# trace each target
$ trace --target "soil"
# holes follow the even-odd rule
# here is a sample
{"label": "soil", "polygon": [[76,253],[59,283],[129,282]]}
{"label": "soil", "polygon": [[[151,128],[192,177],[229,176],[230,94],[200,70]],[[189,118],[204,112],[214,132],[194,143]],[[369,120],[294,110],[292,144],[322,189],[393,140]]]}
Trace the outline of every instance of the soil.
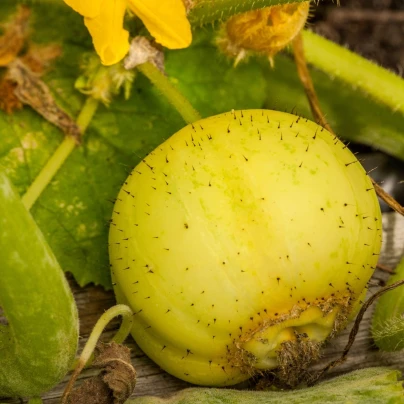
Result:
{"label": "soil", "polygon": [[403,44],[404,32],[404,0],[342,0],[339,8],[330,1],[322,1],[316,9],[315,16],[312,20],[316,32],[340,44],[348,44],[349,48],[367,58],[371,59],[398,74],[403,76],[404,66],[404,48]]}
{"label": "soil", "polygon": [[[336,6],[336,1],[324,0],[317,6],[313,6],[313,16],[310,21],[313,30],[329,39],[339,43],[401,76],[404,76],[404,0],[340,0],[340,6]],[[360,145],[351,145],[351,149],[359,152],[366,157],[364,165],[367,170],[377,166],[377,170],[372,173],[374,179],[378,182],[403,205],[404,201],[404,185],[399,182],[404,179],[404,163],[385,154]],[[382,210],[387,211],[391,210],[382,202]]]}

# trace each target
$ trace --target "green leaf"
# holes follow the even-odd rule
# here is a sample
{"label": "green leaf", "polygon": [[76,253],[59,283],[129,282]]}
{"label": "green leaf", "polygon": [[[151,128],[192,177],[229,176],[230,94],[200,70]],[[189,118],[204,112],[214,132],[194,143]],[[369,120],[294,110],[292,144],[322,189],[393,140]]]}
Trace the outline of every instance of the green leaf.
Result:
{"label": "green leaf", "polygon": [[[33,208],[32,213],[64,270],[72,272],[81,286],[93,282],[110,288],[110,280],[107,248],[108,238],[108,224],[113,207],[112,203],[130,170],[149,152],[184,125],[180,117],[146,78],[138,73],[130,100],[119,97],[113,101],[110,108],[100,107],[87,132],[82,145],[75,150]],[[275,69],[271,70],[266,60],[251,59],[235,68],[215,47],[211,30],[204,29],[196,32],[192,46],[188,49],[166,52],[166,69],[170,79],[204,117],[233,109],[266,108],[294,110],[306,117],[311,117],[306,97],[296,74],[294,63],[288,57],[280,55],[275,59]],[[354,89],[331,79],[323,73],[314,71],[313,76],[322,106],[331,125],[342,138],[373,145],[399,158],[404,158],[403,116],[391,112],[388,107],[379,105]],[[92,42],[81,17],[62,2],[33,3],[32,42],[42,44],[63,43],[63,53],[44,78],[60,106],[73,116],[77,116],[85,98],[74,89],[74,82],[80,73],[79,64],[82,54],[92,49]],[[63,139],[61,132],[27,107],[9,117],[0,112],[0,162],[22,195]],[[5,19],[15,8],[14,0],[0,2],[0,15]]]}
{"label": "green leaf", "polygon": [[404,403],[404,394],[402,382],[398,380],[400,372],[384,368],[370,368],[353,372],[321,383],[313,387],[284,392],[276,391],[252,391],[209,388],[192,388],[183,390],[168,399],[153,397],[142,397],[126,401],[126,404],[195,404],[199,403],[210,404],[300,404],[311,404],[315,403],[324,404],[395,404]]}
{"label": "green leaf", "polygon": [[[33,207],[32,213],[64,270],[73,273],[79,284],[84,285],[91,282],[110,288],[110,280],[108,256],[108,228],[113,206],[111,202],[116,196],[122,184],[132,168],[149,152],[184,125],[179,115],[161,96],[145,77],[138,74],[130,99],[126,102],[121,96],[113,102],[110,108],[100,107],[87,132],[82,145],[75,150]],[[167,54],[167,71],[173,82],[179,86],[190,99],[193,104],[204,116],[223,112],[232,108],[259,108],[265,100],[265,82],[259,65],[246,65],[234,70],[229,62],[218,56],[214,45],[208,42],[208,34],[202,33],[191,48],[183,51],[173,51]],[[91,40],[83,24],[82,18],[62,3],[58,5],[38,4],[33,8],[32,42],[44,44],[63,42],[63,54],[44,78],[51,89],[60,106],[73,116],[77,115],[84,102],[83,96],[74,90],[74,82],[79,74],[79,63],[81,55],[92,48]],[[9,116],[0,112],[0,162],[22,195],[62,140],[62,133],[28,108]],[[12,11],[11,0],[0,4],[0,16]],[[239,85],[254,76],[253,92],[250,87]],[[59,32],[54,27],[61,27]]]}
{"label": "green leaf", "polygon": [[233,68],[232,60],[226,60],[224,56],[220,54],[215,45],[211,30],[201,31],[197,33],[192,45],[189,49],[166,53],[166,70],[172,81],[191,103],[198,112],[204,117],[235,109],[260,108],[267,95],[266,82],[261,68],[257,63],[243,64]]}

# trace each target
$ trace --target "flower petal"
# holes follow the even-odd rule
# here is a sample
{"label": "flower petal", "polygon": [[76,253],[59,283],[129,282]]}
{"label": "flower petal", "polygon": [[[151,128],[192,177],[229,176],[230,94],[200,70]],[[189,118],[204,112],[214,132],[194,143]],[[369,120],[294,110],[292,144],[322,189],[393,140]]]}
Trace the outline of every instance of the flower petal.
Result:
{"label": "flower petal", "polygon": [[96,18],[85,18],[85,24],[89,31],[93,39],[94,46],[104,65],[111,65],[116,63],[123,59],[123,58],[129,50],[129,40],[128,42],[129,33],[123,27],[123,21],[126,8],[126,0],[103,0],[102,3],[100,13]]}
{"label": "flower petal", "polygon": [[178,49],[188,47],[192,40],[192,36],[190,24],[186,16],[186,10],[182,0],[128,0],[129,8],[142,20],[146,27],[157,42],[170,49]]}
{"label": "flower petal", "polygon": [[69,6],[75,11],[82,15],[82,16],[90,18],[94,18],[100,13],[102,0],[64,0],[65,3]]}

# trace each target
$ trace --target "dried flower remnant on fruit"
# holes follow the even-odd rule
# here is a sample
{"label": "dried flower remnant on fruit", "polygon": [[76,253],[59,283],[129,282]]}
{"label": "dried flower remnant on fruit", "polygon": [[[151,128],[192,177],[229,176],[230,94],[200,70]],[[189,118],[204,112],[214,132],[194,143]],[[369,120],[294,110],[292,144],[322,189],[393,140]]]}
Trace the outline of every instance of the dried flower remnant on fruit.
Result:
{"label": "dried flower remnant on fruit", "polygon": [[129,32],[122,27],[127,8],[140,18],[156,42],[170,49],[181,49],[189,46],[192,40],[191,27],[186,15],[186,7],[183,0],[95,0],[88,1],[77,0],[64,0],[66,4],[84,17],[84,22],[92,37],[95,49],[104,65],[112,65],[122,60],[129,51]]}
{"label": "dried flower remnant on fruit", "polygon": [[306,2],[268,7],[261,9],[251,11],[233,16],[223,25],[221,34],[218,39],[218,44],[225,54],[235,58],[235,65],[243,59],[253,52],[266,55],[272,65],[274,55],[287,46],[296,36],[305,25],[309,12],[310,2]]}
{"label": "dried flower remnant on fruit", "polygon": [[277,353],[277,358],[279,365],[279,367],[276,373],[280,381],[285,383],[290,387],[295,387],[304,380],[310,377],[307,370],[311,363],[319,359],[320,357],[320,350],[322,343],[310,340],[306,334],[300,334],[296,333],[296,338],[293,340],[288,340],[281,343],[281,348]]}

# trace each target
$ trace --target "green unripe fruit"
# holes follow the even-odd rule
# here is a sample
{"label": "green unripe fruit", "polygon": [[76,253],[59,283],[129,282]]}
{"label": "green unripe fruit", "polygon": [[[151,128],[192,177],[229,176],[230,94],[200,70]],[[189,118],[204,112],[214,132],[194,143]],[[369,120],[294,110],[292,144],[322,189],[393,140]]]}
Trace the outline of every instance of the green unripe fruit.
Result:
{"label": "green unripe fruit", "polygon": [[24,206],[19,195],[13,188],[4,171],[0,168],[0,305],[7,319],[8,325],[0,324],[0,397],[26,397],[39,396],[59,383],[69,370],[74,360],[77,348],[79,327],[77,310],[73,296],[62,270],[53,253],[31,215]]}
{"label": "green unripe fruit", "polygon": [[[384,294],[378,299],[372,319],[372,325],[371,330],[372,336],[376,345],[380,350],[390,352],[404,350],[404,302],[403,287],[401,286]],[[387,286],[404,279],[404,259],[402,259],[395,269],[395,273],[389,277]]]}
{"label": "green unripe fruit", "polygon": [[381,213],[371,182],[357,159],[336,137],[314,123],[290,114],[266,110],[231,111],[202,120],[180,130],[146,157],[131,173],[117,197],[110,230],[110,256],[117,300],[130,305],[136,314],[133,336],[143,351],[168,372],[184,380],[201,385],[231,385],[246,379],[258,371],[280,367],[280,374],[287,383],[296,384],[308,363],[317,357],[321,343],[345,326],[347,319],[355,314],[365,293],[365,287],[375,268],[381,243]]}

